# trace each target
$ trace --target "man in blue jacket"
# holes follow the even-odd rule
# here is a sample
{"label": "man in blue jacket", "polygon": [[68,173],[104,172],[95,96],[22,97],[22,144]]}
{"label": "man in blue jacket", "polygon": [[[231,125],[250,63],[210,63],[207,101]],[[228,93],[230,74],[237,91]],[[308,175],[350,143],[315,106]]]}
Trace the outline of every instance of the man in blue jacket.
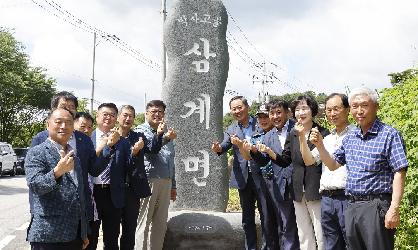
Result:
{"label": "man in blue jacket", "polygon": [[[249,108],[247,100],[241,96],[236,96],[231,99],[229,103],[231,113],[236,121],[226,129],[222,143],[216,142],[212,143],[212,151],[220,155],[226,152],[232,147],[233,149],[234,158],[231,179],[231,186],[239,187],[238,188],[240,199],[240,203],[242,210],[242,223],[245,235],[245,243],[246,249],[256,249],[257,243],[255,219],[255,206],[256,200],[258,205],[260,216],[263,216],[260,199],[264,198],[262,194],[258,194],[257,186],[259,186],[259,182],[262,178],[256,166],[250,166],[250,162],[244,159],[239,150],[239,148],[231,143],[231,138],[237,137],[237,139],[250,141],[253,134],[257,129],[257,120],[253,117],[249,116],[248,110]],[[264,238],[263,240],[263,249],[266,248]]]}
{"label": "man in blue jacket", "polygon": [[[31,222],[28,228],[27,240],[31,243],[32,249],[83,249],[88,245],[87,232],[88,222],[86,208],[86,198],[85,187],[87,184],[84,180],[80,160],[74,153],[74,149],[69,143],[74,127],[74,122],[72,113],[66,109],[59,108],[52,111],[48,117],[47,127],[48,129],[48,138],[41,144],[31,148],[28,153],[25,164],[26,176],[27,181],[31,198]],[[110,158],[109,152],[106,152],[95,162],[101,165],[108,163]],[[96,168],[97,171],[91,171],[97,174],[101,170]]]}

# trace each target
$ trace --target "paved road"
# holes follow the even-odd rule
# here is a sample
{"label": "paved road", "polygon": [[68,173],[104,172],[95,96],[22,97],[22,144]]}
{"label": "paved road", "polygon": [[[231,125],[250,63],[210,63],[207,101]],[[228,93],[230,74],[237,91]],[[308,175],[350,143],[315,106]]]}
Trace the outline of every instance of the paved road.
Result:
{"label": "paved road", "polygon": [[26,231],[30,218],[28,198],[28,188],[27,188],[25,176],[18,176],[12,177],[4,176],[0,178],[0,250],[12,249],[17,250],[25,249],[24,250],[30,249],[29,244],[25,241]]}
{"label": "paved road", "polygon": [[[30,218],[28,196],[28,188],[26,184],[25,176],[19,175],[21,176],[10,177],[6,176],[0,177],[0,250],[26,250],[30,249],[30,245],[26,241],[26,231],[29,224]],[[100,235],[99,241],[97,249],[102,249],[102,235]]]}

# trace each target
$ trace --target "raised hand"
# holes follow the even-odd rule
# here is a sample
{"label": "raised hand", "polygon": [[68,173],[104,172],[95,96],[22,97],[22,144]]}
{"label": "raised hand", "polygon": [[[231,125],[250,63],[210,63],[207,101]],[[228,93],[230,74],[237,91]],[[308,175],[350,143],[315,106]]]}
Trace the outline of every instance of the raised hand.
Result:
{"label": "raised hand", "polygon": [[158,126],[157,130],[157,134],[160,135],[165,131],[167,126],[163,118],[162,120]]}
{"label": "raised hand", "polygon": [[213,142],[211,147],[212,151],[216,153],[220,153],[222,152],[222,148],[219,142],[218,141],[214,141],[216,142]]}
{"label": "raised hand", "polygon": [[256,146],[257,146],[258,151],[262,153],[267,153],[272,150],[269,148],[269,147],[262,143],[258,142]]}
{"label": "raised hand", "polygon": [[323,138],[321,134],[318,129],[318,128],[314,127],[316,128],[312,128],[311,131],[309,138],[309,141],[314,144],[314,145],[318,147],[318,145],[322,144],[323,142]]}
{"label": "raised hand", "polygon": [[120,139],[120,135],[117,128],[112,128],[114,129],[110,130],[110,134],[107,138],[107,144],[110,148],[111,147],[116,144],[119,140]]}
{"label": "raised hand", "polygon": [[303,136],[304,134],[304,127],[302,123],[300,122],[300,118],[296,123],[294,127],[295,130],[298,136]]}
{"label": "raised hand", "polygon": [[54,169],[54,174],[57,179],[66,173],[69,172],[74,169],[74,160],[73,155],[74,157],[74,152],[73,150],[69,151],[66,155],[65,152],[62,150],[60,150],[60,159],[55,168]]}
{"label": "raised hand", "polygon": [[173,128],[169,128],[167,132],[166,132],[164,136],[169,139],[172,140],[177,138],[177,134]]}
{"label": "raised hand", "polygon": [[132,148],[132,155],[137,155],[140,151],[141,150],[142,150],[144,146],[144,142],[142,138],[143,137],[140,137],[137,142],[136,142]]}
{"label": "raised hand", "polygon": [[242,140],[238,137],[235,135],[231,135],[230,138],[231,143],[234,145],[238,146],[238,147],[242,146],[243,142],[243,140]]}
{"label": "raised hand", "polygon": [[257,150],[256,146],[249,142],[245,140],[244,141],[242,146],[244,150],[249,151],[256,152]]}

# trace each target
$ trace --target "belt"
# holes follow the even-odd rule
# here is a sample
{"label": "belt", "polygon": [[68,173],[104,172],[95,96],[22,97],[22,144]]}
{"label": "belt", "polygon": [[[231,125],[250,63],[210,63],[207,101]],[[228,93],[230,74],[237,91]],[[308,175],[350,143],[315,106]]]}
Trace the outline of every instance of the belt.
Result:
{"label": "belt", "polygon": [[392,195],[393,194],[388,193],[384,193],[382,194],[377,194],[359,195],[348,195],[348,199],[350,202],[365,201],[370,201],[376,199],[391,199]]}
{"label": "belt", "polygon": [[95,187],[103,189],[110,188],[110,184],[94,184],[94,188]]}
{"label": "belt", "polygon": [[345,190],[343,189],[336,189],[334,190],[323,190],[319,193],[323,196],[329,197],[338,196],[345,196]]}

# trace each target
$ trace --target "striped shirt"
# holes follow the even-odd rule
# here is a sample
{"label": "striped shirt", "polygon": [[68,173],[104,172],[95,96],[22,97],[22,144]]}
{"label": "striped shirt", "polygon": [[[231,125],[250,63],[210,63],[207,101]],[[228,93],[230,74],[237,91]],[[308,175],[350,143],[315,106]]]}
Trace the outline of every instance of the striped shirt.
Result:
{"label": "striped shirt", "polygon": [[361,129],[358,127],[354,129],[344,138],[341,147],[334,152],[334,157],[337,162],[342,165],[346,165],[348,175],[347,178],[346,193],[352,195],[382,194],[387,193],[392,193],[392,185],[395,171],[397,172],[408,167],[403,139],[398,131],[392,127],[383,123],[377,118],[371,128],[363,135]]}

